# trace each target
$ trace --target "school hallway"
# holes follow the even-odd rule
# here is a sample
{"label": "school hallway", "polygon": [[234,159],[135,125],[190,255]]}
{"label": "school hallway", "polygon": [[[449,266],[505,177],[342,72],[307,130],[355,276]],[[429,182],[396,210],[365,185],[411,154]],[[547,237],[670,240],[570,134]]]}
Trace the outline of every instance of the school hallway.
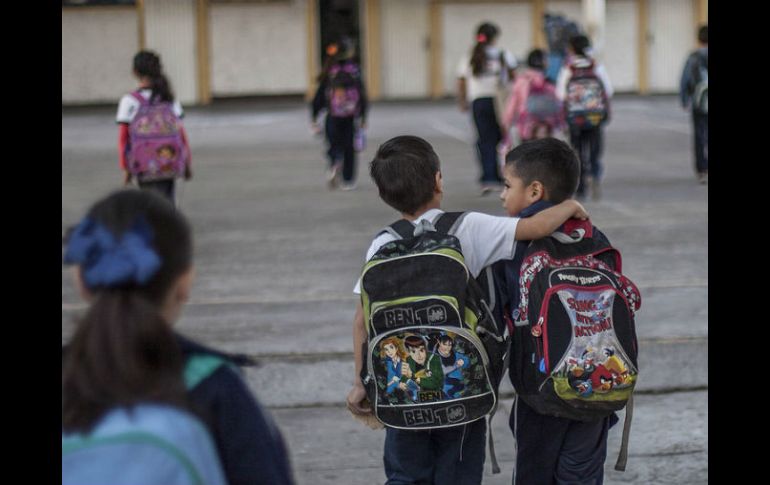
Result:
{"label": "school hallway", "polygon": [[[324,140],[310,135],[307,103],[296,100],[223,100],[206,107],[187,107],[185,121],[193,155],[194,179],[177,188],[179,205],[194,226],[196,277],[192,296],[177,327],[181,332],[221,350],[250,354],[261,364],[245,372],[254,393],[271,411],[287,440],[297,485],[352,485],[385,483],[382,461],[384,431],[373,431],[353,419],[343,404],[353,377],[351,329],[356,300],[352,291],[373,235],[396,219],[398,215],[381,201],[367,171],[379,143],[405,133],[428,139],[441,159],[445,187],[444,210],[473,210],[503,215],[498,193],[480,197],[477,180],[480,169],[474,153],[475,132],[469,114],[459,112],[452,101],[376,102],[370,106],[367,147],[358,157],[358,188],[352,191],[329,191],[324,176],[326,166]],[[708,481],[708,185],[698,185],[694,173],[690,114],[682,110],[675,96],[626,96],[615,97],[611,122],[605,131],[604,172],[601,201],[584,201],[593,221],[622,253],[624,273],[641,289],[642,303],[636,322],[640,348],[639,371],[626,472],[614,472],[623,420],[610,431],[605,484],[702,484]],[[120,186],[123,177],[118,168],[115,107],[62,108],[62,233],[81,218],[90,204]],[[513,441],[508,426],[512,387],[504,377],[502,405],[493,421],[496,454],[503,473],[492,475],[488,456],[483,484],[510,484],[514,459]],[[62,344],[73,334],[72,318],[86,307],[79,300],[68,268],[62,266]]]}

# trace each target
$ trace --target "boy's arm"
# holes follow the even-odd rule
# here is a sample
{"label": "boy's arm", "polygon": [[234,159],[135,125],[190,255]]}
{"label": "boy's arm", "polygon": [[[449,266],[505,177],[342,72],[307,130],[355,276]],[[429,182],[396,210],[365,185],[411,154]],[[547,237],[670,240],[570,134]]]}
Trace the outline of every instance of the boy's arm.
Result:
{"label": "boy's arm", "polygon": [[349,392],[347,398],[347,406],[350,411],[355,414],[364,415],[372,414],[372,410],[370,406],[362,406],[362,402],[366,397],[366,393],[363,384],[360,379],[363,362],[363,345],[366,340],[366,332],[364,324],[363,309],[360,300],[357,304],[355,316],[353,322],[353,348],[355,374],[352,388]]}
{"label": "boy's arm", "polygon": [[515,239],[519,241],[526,241],[539,239],[547,236],[552,233],[567,220],[574,217],[583,220],[588,219],[588,214],[584,207],[577,201],[573,199],[568,199],[559,204],[544,210],[530,217],[520,219],[516,226]]}

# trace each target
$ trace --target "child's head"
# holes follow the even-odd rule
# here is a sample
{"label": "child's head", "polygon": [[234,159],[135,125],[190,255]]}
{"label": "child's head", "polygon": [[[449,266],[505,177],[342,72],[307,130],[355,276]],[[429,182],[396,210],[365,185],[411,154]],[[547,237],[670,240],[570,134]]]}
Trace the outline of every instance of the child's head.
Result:
{"label": "child's head", "polygon": [[178,404],[184,400],[184,387],[181,377],[182,357],[171,328],[189,294],[192,278],[192,240],[190,228],[184,217],[165,198],[145,190],[122,190],[98,201],[69,236],[64,261],[77,266],[77,279],[82,295],[91,304],[80,321],[68,347],[62,367],[63,407],[63,428],[86,431],[111,406],[121,404],[128,405],[147,400]]}
{"label": "child's head", "polygon": [[494,43],[499,34],[499,30],[497,26],[489,22],[484,22],[477,27],[476,34],[476,41],[471,56],[470,62],[472,69],[473,76],[478,76],[485,70],[486,64],[486,47]]}
{"label": "child's head", "polygon": [[404,339],[404,344],[409,356],[416,362],[421,365],[425,363],[427,355],[426,345],[425,341],[421,336],[411,335]]}
{"label": "child's head", "polygon": [[545,70],[545,57],[543,49],[532,49],[528,55],[527,60],[527,64],[531,69]]}
{"label": "child's head", "polygon": [[379,190],[379,194],[383,201],[403,214],[414,215],[431,203],[440,201],[442,189],[439,160],[437,155],[430,144],[422,138],[407,135],[392,138],[381,145],[370,165],[370,174]]}
{"label": "child's head", "polygon": [[699,28],[698,33],[698,41],[703,45],[707,45],[708,43],[708,25],[703,25]]}
{"label": "child's head", "polygon": [[135,75],[140,79],[145,78],[150,80],[153,97],[158,96],[161,101],[174,101],[174,96],[170,84],[163,71],[160,58],[156,53],[148,50],[143,50],[134,55],[133,61],[133,70]]}
{"label": "child's head", "polygon": [[569,42],[569,46],[573,53],[579,56],[587,56],[587,50],[590,46],[590,41],[587,35],[579,34],[574,36],[570,37]]}
{"label": "child's head", "polygon": [[503,206],[509,215],[515,215],[525,208],[540,200],[545,200],[557,204],[571,197],[577,188],[580,171],[580,164],[574,150],[566,143],[553,137],[526,142],[518,146],[508,153],[504,170],[505,187],[501,195]]}

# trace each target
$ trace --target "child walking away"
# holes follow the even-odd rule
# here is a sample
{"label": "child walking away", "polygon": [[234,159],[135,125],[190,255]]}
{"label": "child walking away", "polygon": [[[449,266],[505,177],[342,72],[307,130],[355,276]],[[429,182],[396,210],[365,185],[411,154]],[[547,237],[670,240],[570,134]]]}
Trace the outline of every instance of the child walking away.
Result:
{"label": "child walking away", "polygon": [[501,372],[495,369],[503,358],[489,342],[499,337],[492,322],[488,322],[472,281],[482,268],[498,260],[510,258],[516,239],[544,237],[573,215],[587,217],[583,207],[572,199],[527,220],[474,213],[444,213],[440,207],[444,192],[438,157],[429,143],[416,136],[398,136],[380,146],[369,169],[383,201],[398,211],[403,217],[380,232],[368,248],[363,274],[353,291],[362,297],[355,314],[353,335],[355,367],[353,386],[347,397],[347,405],[354,415],[374,416],[386,426],[384,461],[388,483],[421,483],[441,485],[480,484],[483,472],[486,417],[496,408],[496,391]]}
{"label": "child walking away", "polygon": [[543,50],[535,49],[529,53],[527,60],[527,69],[516,78],[503,117],[503,132],[506,136],[502,143],[506,147],[505,154],[509,151],[511,145],[509,133],[511,127],[515,122],[519,136],[521,142],[552,136],[556,131],[565,128],[562,106],[556,95],[554,86],[545,78],[545,56]]}
{"label": "child walking away", "polygon": [[565,66],[561,69],[557,82],[556,94],[564,103],[565,118],[570,130],[570,140],[580,159],[581,165],[580,181],[576,193],[579,199],[585,196],[586,188],[589,183],[593,200],[599,200],[601,196],[600,180],[603,170],[601,159],[603,144],[603,127],[610,119],[610,98],[614,92],[605,68],[589,55],[590,40],[583,34],[570,37],[568,48],[569,56]]}
{"label": "child walking away", "polygon": [[516,58],[509,52],[494,46],[500,31],[494,24],[484,22],[478,27],[476,35],[476,43],[470,56],[464,56],[460,61],[457,68],[457,82],[458,102],[461,111],[468,111],[468,100],[471,104],[473,120],[477,130],[478,138],[476,145],[476,151],[481,170],[479,181],[481,185],[481,194],[485,195],[499,188],[503,181],[499,174],[497,158],[497,146],[503,137],[498,120],[500,112],[494,105],[500,89],[507,91],[509,82],[514,78],[514,70],[517,66]]}
{"label": "child walking away", "polygon": [[[628,431],[632,414],[632,394],[638,374],[637,355],[638,351],[634,319],[642,301],[638,289],[621,271],[620,253],[611,246],[606,236],[589,222],[570,220],[550,237],[532,241],[517,241],[512,260],[494,264],[495,281],[502,294],[500,305],[512,335],[509,375],[516,392],[510,423],[516,446],[514,485],[563,483],[602,484],[608,430],[618,419],[614,412],[626,406],[626,422],[616,470],[625,470]],[[580,167],[575,154],[567,144],[554,138],[524,142],[508,154],[504,170],[505,188],[501,196],[506,213],[525,221],[571,196],[576,189]]]}
{"label": "child walking away", "polygon": [[183,111],[179,102],[175,100],[170,84],[163,72],[159,56],[152,51],[140,51],[133,58],[133,72],[139,83],[138,89],[122,97],[119,104],[116,120],[119,126],[118,150],[120,166],[124,173],[124,182],[127,186],[135,177],[140,188],[158,191],[174,204],[175,198],[175,179],[181,177],[188,181],[192,176],[190,151],[186,133],[182,123]]}
{"label": "child walking away", "polygon": [[76,265],[76,282],[89,307],[62,353],[62,483],[159,484],[293,484],[284,442],[274,423],[246,386],[237,366],[252,364],[245,356],[229,355],[206,347],[174,332],[172,328],[189,296],[193,278],[193,247],[190,226],[180,211],[154,191],[121,190],[96,203],[68,237],[64,263]]}
{"label": "child walking away", "polygon": [[325,132],[329,147],[327,152],[329,160],[329,167],[327,171],[327,181],[331,189],[337,188],[342,176],[341,190],[355,190],[356,170],[356,151],[363,150],[363,133],[366,128],[368,101],[353,40],[349,38],[343,38],[338,45],[333,43],[327,51],[328,56],[325,67],[319,77],[319,85],[311,105],[311,123],[314,131],[321,131],[316,119],[322,110],[326,110]]}

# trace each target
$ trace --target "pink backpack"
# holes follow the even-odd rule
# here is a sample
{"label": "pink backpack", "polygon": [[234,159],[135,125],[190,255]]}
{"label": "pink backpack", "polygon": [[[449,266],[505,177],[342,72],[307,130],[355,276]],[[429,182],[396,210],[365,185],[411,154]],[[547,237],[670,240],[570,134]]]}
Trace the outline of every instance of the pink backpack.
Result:
{"label": "pink backpack", "polygon": [[129,126],[129,135],[130,143],[127,155],[127,165],[130,173],[143,181],[170,179],[183,176],[189,155],[187,147],[182,137],[182,126],[181,121],[173,111],[173,102],[159,102],[151,103],[136,91],[131,94],[140,102],[140,106],[135,116]]}
{"label": "pink backpack", "polygon": [[330,115],[334,117],[355,117],[360,113],[361,103],[360,78],[360,72],[358,66],[352,62],[343,62],[345,63],[336,64],[331,67],[329,73],[329,86],[327,90],[327,97]]}
{"label": "pink backpack", "polygon": [[548,127],[550,134],[561,126],[563,114],[561,103],[556,96],[554,87],[548,82],[530,84],[529,89],[524,107],[520,115],[519,122],[521,126],[526,126],[528,132],[533,131],[535,127],[542,125]]}

